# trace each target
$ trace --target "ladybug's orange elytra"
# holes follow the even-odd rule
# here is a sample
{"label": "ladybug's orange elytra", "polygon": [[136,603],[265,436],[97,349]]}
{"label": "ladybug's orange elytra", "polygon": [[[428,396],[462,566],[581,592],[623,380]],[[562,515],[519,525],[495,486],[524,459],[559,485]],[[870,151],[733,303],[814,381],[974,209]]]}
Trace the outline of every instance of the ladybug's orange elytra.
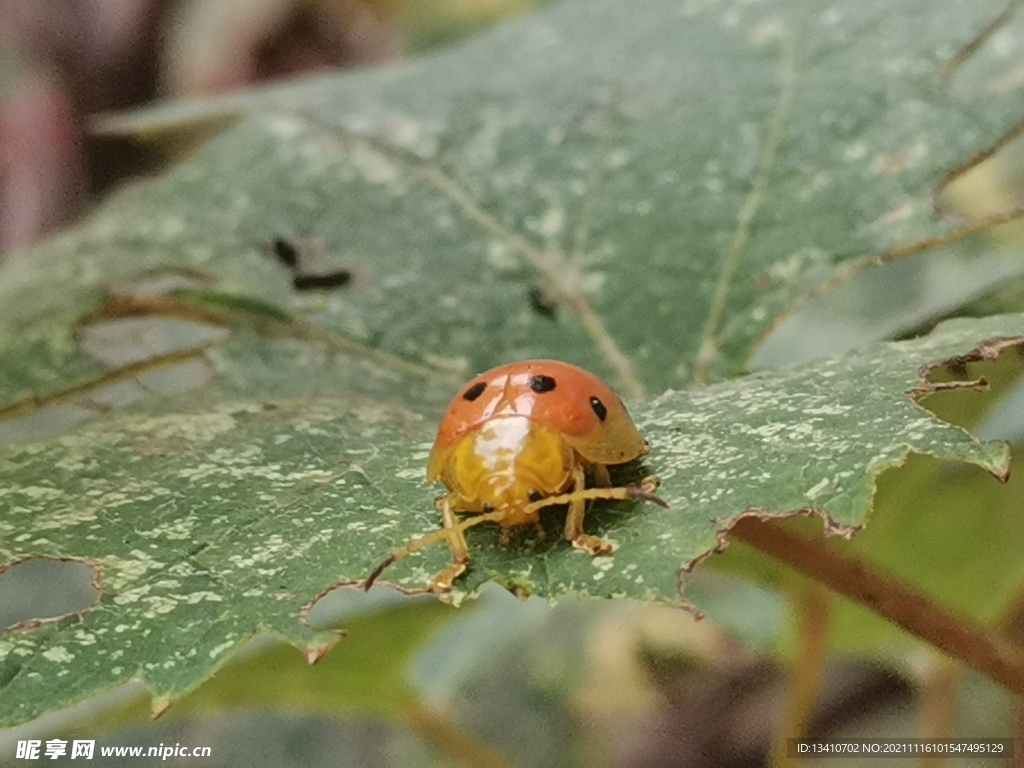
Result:
{"label": "ladybug's orange elytra", "polygon": [[[427,482],[442,481],[449,491],[436,501],[442,515],[443,529],[416,540],[391,555],[364,583],[367,589],[387,565],[439,539],[448,539],[453,563],[431,580],[430,591],[447,591],[466,568],[470,556],[463,531],[482,522],[497,522],[506,530],[539,522],[540,508],[565,503],[569,508],[563,535],[576,547],[594,555],[610,553],[610,543],[584,533],[582,523],[588,499],[640,499],[667,506],[653,494],[659,479],[649,476],[637,486],[612,487],[607,467],[632,461],[646,454],[649,447],[636,428],[620,398],[598,377],[576,366],[550,359],[505,364],[473,378],[452,400],[441,421],[427,467]],[[595,487],[586,488],[588,471]],[[458,513],[473,516],[460,523]]]}

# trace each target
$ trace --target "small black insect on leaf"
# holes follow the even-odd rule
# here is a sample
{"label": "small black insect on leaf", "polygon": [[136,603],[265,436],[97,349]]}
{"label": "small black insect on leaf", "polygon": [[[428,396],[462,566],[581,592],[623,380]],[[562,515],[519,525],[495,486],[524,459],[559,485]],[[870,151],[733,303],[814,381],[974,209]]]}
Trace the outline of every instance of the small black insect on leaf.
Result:
{"label": "small black insect on leaf", "polygon": [[292,285],[295,290],[302,291],[321,289],[330,290],[348,285],[353,280],[353,272],[348,268],[331,269],[315,268],[315,264],[326,260],[326,247],[321,240],[304,236],[292,236],[279,234],[270,239],[269,249],[273,256],[284,266],[292,272]]}
{"label": "small black insect on leaf", "polygon": [[292,281],[294,289],[301,291],[319,289],[332,289],[345,286],[352,281],[352,271],[347,269],[341,269],[333,272],[318,274],[296,274]]}
{"label": "small black insect on leaf", "polygon": [[299,259],[299,246],[295,241],[285,236],[278,235],[273,237],[270,243],[270,248],[273,255],[286,267],[293,270],[297,268]]}
{"label": "small black insect on leaf", "polygon": [[558,306],[556,301],[549,295],[544,290],[539,284],[534,284],[529,287],[528,294],[529,303],[533,311],[540,315],[549,319],[556,319]]}

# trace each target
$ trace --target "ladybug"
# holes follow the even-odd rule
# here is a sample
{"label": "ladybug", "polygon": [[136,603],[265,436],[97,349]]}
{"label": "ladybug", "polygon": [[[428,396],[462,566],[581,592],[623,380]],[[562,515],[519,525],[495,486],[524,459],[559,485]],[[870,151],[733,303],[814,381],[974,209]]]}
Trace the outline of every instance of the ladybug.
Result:
{"label": "ladybug", "polygon": [[[639,433],[620,398],[598,377],[574,365],[554,360],[533,360],[502,365],[475,377],[452,399],[441,421],[428,462],[427,483],[440,479],[449,491],[437,499],[444,528],[413,541],[383,562],[363,584],[366,590],[388,565],[441,538],[448,540],[453,563],[433,578],[428,589],[435,592],[451,591],[453,581],[464,572],[470,558],[464,530],[483,522],[497,522],[503,529],[503,542],[512,528],[539,524],[539,510],[552,505],[569,505],[563,536],[575,547],[595,556],[612,552],[612,544],[582,531],[586,502],[593,499],[638,499],[668,506],[652,494],[660,480],[650,476],[636,486],[613,487],[607,467],[632,461],[648,453],[648,444]],[[472,516],[463,522],[456,518],[459,514]],[[588,475],[593,487],[586,488]]]}

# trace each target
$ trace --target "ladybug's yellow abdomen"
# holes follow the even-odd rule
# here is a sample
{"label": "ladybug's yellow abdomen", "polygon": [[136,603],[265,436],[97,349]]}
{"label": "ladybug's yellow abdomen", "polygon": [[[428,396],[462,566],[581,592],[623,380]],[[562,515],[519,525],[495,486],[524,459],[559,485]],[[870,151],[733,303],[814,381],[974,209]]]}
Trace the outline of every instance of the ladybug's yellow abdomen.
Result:
{"label": "ladybug's yellow abdomen", "polygon": [[510,414],[489,419],[446,450],[439,471],[440,478],[453,494],[453,511],[475,513],[497,510],[506,512],[500,524],[507,528],[537,521],[537,511],[526,512],[526,506],[538,498],[558,495],[572,485],[572,471],[579,458],[561,434],[521,415]]}

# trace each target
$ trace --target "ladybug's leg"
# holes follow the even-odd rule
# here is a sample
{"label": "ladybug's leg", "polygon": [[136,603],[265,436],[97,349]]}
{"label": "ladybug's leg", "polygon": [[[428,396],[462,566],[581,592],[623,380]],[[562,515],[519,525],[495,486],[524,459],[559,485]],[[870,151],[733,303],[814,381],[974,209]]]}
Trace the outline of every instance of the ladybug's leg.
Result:
{"label": "ladybug's leg", "polygon": [[648,494],[653,494],[658,489],[661,481],[659,477],[654,475],[649,475],[641,480],[638,486],[641,491]]}
{"label": "ladybug's leg", "polygon": [[436,505],[442,515],[442,524],[444,529],[453,529],[447,538],[453,561],[466,563],[469,559],[468,545],[463,530],[459,525],[459,521],[457,517],[451,494],[446,494],[437,498]]}
{"label": "ladybug's leg", "polygon": [[[586,498],[573,498],[568,503],[568,513],[564,530],[564,537],[571,542],[574,548],[582,549],[592,555],[609,554],[613,549],[611,544],[599,538],[583,533],[583,521],[586,509]],[[577,465],[572,469],[573,481],[573,488],[571,494],[585,490],[585,471],[582,465]]]}
{"label": "ladybug's leg", "polygon": [[453,581],[465,571],[470,558],[466,539],[463,530],[457,527],[458,521],[452,506],[450,494],[438,498],[438,506],[442,514],[443,529],[453,529],[447,539],[452,557],[452,564],[445,568],[431,579],[429,590],[433,592],[446,592],[451,591]]}
{"label": "ladybug's leg", "polygon": [[612,487],[611,479],[606,465],[600,464],[592,464],[593,482],[594,487],[605,488]]}
{"label": "ladybug's leg", "polygon": [[467,520],[455,522],[454,510],[450,496],[445,496],[437,499],[437,507],[442,510],[444,522],[443,527],[410,542],[400,549],[395,551],[387,558],[379,564],[363,583],[363,590],[369,590],[376,580],[388,566],[441,539],[457,539],[450,544],[454,563],[433,578],[428,589],[437,592],[451,591],[452,582],[465,570],[469,557],[468,548],[464,536],[464,530],[486,522],[501,522],[506,514],[505,510],[473,515]]}

